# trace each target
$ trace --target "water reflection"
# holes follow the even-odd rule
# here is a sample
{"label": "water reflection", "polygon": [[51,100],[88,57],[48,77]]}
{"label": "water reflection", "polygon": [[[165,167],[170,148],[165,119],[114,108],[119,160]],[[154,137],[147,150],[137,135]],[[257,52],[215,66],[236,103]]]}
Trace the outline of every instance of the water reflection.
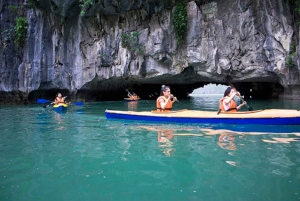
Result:
{"label": "water reflection", "polygon": [[127,106],[129,111],[137,111],[138,103],[138,101],[128,101],[130,102],[126,102]]}
{"label": "water reflection", "polygon": [[143,126],[139,126],[138,129],[140,129],[157,132],[157,136],[158,146],[162,152],[166,156],[171,156],[175,151],[174,147],[173,146],[174,141],[178,140],[175,138],[174,137],[173,130],[159,127]]}
{"label": "water reflection", "polygon": [[272,143],[287,143],[296,142],[300,142],[300,138],[272,138],[272,140],[264,139],[262,139],[263,142]]}
{"label": "water reflection", "polygon": [[[269,127],[269,132],[259,132],[263,126],[257,126],[210,124],[167,124],[118,120],[114,121],[106,121],[103,113],[104,109],[114,107],[127,109],[123,102],[105,104],[96,103],[85,106],[83,115],[74,114],[74,109],[70,107],[66,114],[58,114],[51,110],[25,108],[15,109],[0,109],[4,116],[1,120],[0,162],[1,176],[1,197],[7,200],[20,200],[20,197],[29,197],[33,200],[63,200],[61,195],[65,195],[65,200],[74,200],[78,199],[93,200],[97,199],[106,200],[136,200],[136,195],[154,200],[211,200],[242,200],[246,197],[251,200],[298,200],[300,195],[299,186],[299,164],[300,144],[298,140],[300,136],[289,132],[293,130],[299,132],[300,128],[290,129],[284,126],[277,126]],[[234,142],[236,150],[231,151],[222,148],[217,144],[221,136],[234,137],[229,143]],[[140,109],[145,107],[150,110],[155,105],[154,101],[148,104],[142,101],[138,103]],[[233,197],[229,192],[239,191],[244,193]],[[54,130],[61,125],[66,127],[63,131]],[[81,192],[76,191],[80,182]],[[227,142],[226,137],[222,137],[223,143]],[[274,189],[284,189],[274,193]],[[130,191],[123,192],[127,186]],[[179,103],[182,108],[185,101]],[[148,128],[139,128],[144,126]]]}
{"label": "water reflection", "polygon": [[236,150],[235,139],[235,135],[221,134],[220,135],[218,139],[218,143],[217,141],[218,146],[222,148],[223,149],[232,150]]}
{"label": "water reflection", "polygon": [[200,94],[196,95],[190,96],[191,98],[191,104],[193,105],[193,109],[196,110],[218,110],[219,103],[219,99],[222,98],[223,95],[221,94]]}
{"label": "water reflection", "polygon": [[[153,125],[151,126],[144,126],[138,125],[140,126],[132,127],[134,130],[139,129],[157,132],[157,136],[158,146],[161,150],[166,156],[172,156],[175,152],[178,145],[177,141],[179,137],[188,136],[207,137],[211,136],[215,136],[216,142],[216,146],[220,147],[221,149],[235,151],[239,149],[244,149],[250,145],[249,142],[253,143],[254,141],[246,140],[246,136],[253,135],[268,135],[271,133],[265,132],[245,132],[237,131],[226,129],[202,128],[191,126],[182,126],[178,127],[170,125],[162,126]],[[274,138],[271,140],[267,139],[263,139],[264,142],[275,143],[287,143],[291,142],[300,141],[300,138]],[[296,135],[300,136],[300,133],[276,133],[279,135]]]}
{"label": "water reflection", "polygon": [[66,129],[65,124],[65,122],[62,117],[62,114],[60,113],[55,112],[54,115],[54,119],[55,119],[57,124],[55,130],[61,130],[59,131],[64,130]]}
{"label": "water reflection", "polygon": [[[299,109],[299,101],[297,100],[285,100],[283,101],[279,99],[262,100],[258,100],[250,98],[245,98],[245,100],[249,106],[251,106],[254,110],[267,109]],[[191,94],[189,95],[190,99],[190,103],[192,104],[192,109],[197,110],[218,110],[219,105],[219,101],[223,96],[223,94]],[[235,101],[239,102],[239,101],[238,97]]]}
{"label": "water reflection", "polygon": [[84,114],[84,109],[76,109],[76,114]]}
{"label": "water reflection", "polygon": [[159,129],[158,131],[157,129],[158,135],[158,139],[159,145],[158,145],[161,149],[162,152],[167,156],[171,156],[175,151],[175,149],[173,147],[173,142],[170,140],[174,137],[173,132],[172,130],[166,129]]}
{"label": "water reflection", "polygon": [[197,134],[189,133],[189,131],[187,131],[183,133],[180,132],[183,130],[179,129],[173,129],[165,127],[155,126],[139,126],[138,129],[142,129],[150,131],[154,131],[157,132],[157,136],[158,146],[163,154],[168,157],[174,154],[176,150],[174,146],[178,136],[203,136],[203,134]]}

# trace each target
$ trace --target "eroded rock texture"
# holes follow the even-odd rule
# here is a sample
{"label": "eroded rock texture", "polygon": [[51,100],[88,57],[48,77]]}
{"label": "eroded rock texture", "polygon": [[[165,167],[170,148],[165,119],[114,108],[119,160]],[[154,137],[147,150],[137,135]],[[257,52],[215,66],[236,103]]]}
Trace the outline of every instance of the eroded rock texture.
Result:
{"label": "eroded rock texture", "polygon": [[[9,30],[13,33],[14,20],[19,13],[24,13],[28,21],[27,37],[23,48],[16,47],[13,42],[13,37],[9,40],[5,40],[7,33],[1,34],[0,67],[0,91],[7,92],[20,92],[28,95],[31,102],[41,96],[53,96],[56,91],[64,90],[74,97],[89,101],[122,98],[126,93],[126,89],[133,88],[147,98],[151,94],[155,91],[159,92],[161,84],[171,85],[180,97],[184,97],[196,87],[200,87],[208,83],[224,83],[233,82],[243,90],[251,89],[264,92],[264,87],[268,87],[268,93],[274,97],[281,96],[300,100],[299,59],[299,35],[298,28],[288,8],[283,0],[245,0],[207,1],[203,6],[196,1],[191,1],[187,4],[188,18],[188,27],[183,47],[177,47],[172,21],[172,15],[177,2],[173,0],[101,0],[95,1],[94,5],[84,7],[85,15],[80,15],[81,11],[78,0],[35,0],[35,5],[31,7],[26,6],[26,2],[21,6],[17,0],[5,1],[0,2],[1,25],[1,31]],[[122,45],[122,35],[138,33],[138,43],[142,48],[142,54],[137,54]],[[11,5],[18,6],[18,14],[11,11]],[[289,55],[292,45],[296,47],[295,54]],[[293,61],[293,65],[285,65],[288,58]],[[282,87],[283,91],[277,90]]]}

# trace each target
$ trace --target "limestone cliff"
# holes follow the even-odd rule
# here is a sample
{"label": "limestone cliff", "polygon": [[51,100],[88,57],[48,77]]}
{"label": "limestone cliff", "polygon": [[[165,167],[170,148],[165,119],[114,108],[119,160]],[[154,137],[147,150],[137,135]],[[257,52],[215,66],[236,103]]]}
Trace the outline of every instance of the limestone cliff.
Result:
{"label": "limestone cliff", "polygon": [[[3,101],[5,95],[11,97],[12,93],[18,94],[19,99],[24,100],[28,98],[32,101],[39,97],[53,97],[58,90],[71,94],[73,98],[80,98],[89,101],[122,98],[126,93],[125,89],[133,88],[140,93],[142,97],[158,91],[161,84],[171,85],[182,98],[195,88],[210,83],[218,83],[225,84],[232,81],[246,91],[248,87],[261,92],[268,88],[268,95],[277,97],[280,93],[277,89],[283,88],[281,96],[300,100],[299,55],[299,36],[298,27],[289,8],[283,0],[263,0],[189,1],[186,5],[188,15],[186,35],[182,46],[177,46],[172,19],[174,9],[178,2],[174,0],[95,0],[92,5],[85,5],[82,10],[78,0],[29,0],[20,5],[20,1],[14,0],[9,1],[0,0],[0,9],[1,46],[0,55],[0,89]],[[13,36],[16,17],[22,16],[26,17],[28,24],[25,42],[22,47],[15,45]],[[133,43],[135,50],[123,44],[126,39]]]}

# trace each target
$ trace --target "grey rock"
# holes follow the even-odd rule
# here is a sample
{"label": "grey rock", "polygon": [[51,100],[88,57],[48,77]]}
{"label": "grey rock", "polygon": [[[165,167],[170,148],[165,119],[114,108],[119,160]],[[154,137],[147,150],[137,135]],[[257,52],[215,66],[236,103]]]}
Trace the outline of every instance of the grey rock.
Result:
{"label": "grey rock", "polygon": [[[28,30],[24,48],[16,48],[12,39],[7,39],[8,33],[13,34],[14,15],[9,9],[9,5],[18,5],[18,0],[13,0],[9,3],[1,1],[0,6],[1,20],[0,27],[2,31],[0,55],[1,64],[0,69],[0,91],[7,92],[18,91],[28,95],[34,91],[63,89],[74,95],[82,96],[79,91],[92,91],[123,90],[126,86],[134,84],[169,84],[167,82],[194,87],[209,83],[244,82],[264,82],[279,83],[285,89],[279,97],[298,98],[300,82],[299,78],[300,62],[299,55],[299,35],[298,30],[293,29],[294,23],[291,15],[288,11],[283,0],[254,1],[246,0],[213,1],[199,7],[193,0],[187,4],[188,16],[188,25],[185,40],[182,47],[177,47],[172,18],[175,0],[143,0],[99,1],[93,6],[84,7],[85,15],[81,17],[79,4],[77,0],[64,1],[56,0],[36,0],[36,6],[26,9],[26,17],[28,21]],[[142,55],[137,55],[127,48],[122,47],[121,37],[124,33],[139,32],[138,43],[142,45],[143,51]],[[296,45],[296,53],[291,56],[294,65],[288,67],[286,63],[292,45]],[[297,40],[293,40],[293,36],[297,36]]]}

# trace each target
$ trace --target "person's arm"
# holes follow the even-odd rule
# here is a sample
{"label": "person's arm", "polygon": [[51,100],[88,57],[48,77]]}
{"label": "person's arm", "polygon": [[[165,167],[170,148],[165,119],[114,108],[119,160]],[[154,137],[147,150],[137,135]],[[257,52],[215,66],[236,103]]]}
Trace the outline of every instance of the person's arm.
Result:
{"label": "person's arm", "polygon": [[230,103],[232,99],[236,96],[236,92],[232,93],[229,97],[226,97],[223,101],[226,105]]}
{"label": "person's arm", "polygon": [[237,105],[237,110],[238,110],[243,107],[243,106],[247,104],[247,102],[245,100],[243,103],[238,106]]}
{"label": "person's arm", "polygon": [[170,95],[166,100],[165,102],[163,98],[158,99],[160,100],[159,101],[161,109],[165,109],[166,106],[168,101],[170,100]]}
{"label": "person's arm", "polygon": [[170,96],[172,99],[171,103],[172,102],[173,104],[176,100],[177,102],[177,98],[173,96],[173,94],[170,95]]}
{"label": "person's arm", "polygon": [[158,131],[158,142],[161,142],[161,131]]}

